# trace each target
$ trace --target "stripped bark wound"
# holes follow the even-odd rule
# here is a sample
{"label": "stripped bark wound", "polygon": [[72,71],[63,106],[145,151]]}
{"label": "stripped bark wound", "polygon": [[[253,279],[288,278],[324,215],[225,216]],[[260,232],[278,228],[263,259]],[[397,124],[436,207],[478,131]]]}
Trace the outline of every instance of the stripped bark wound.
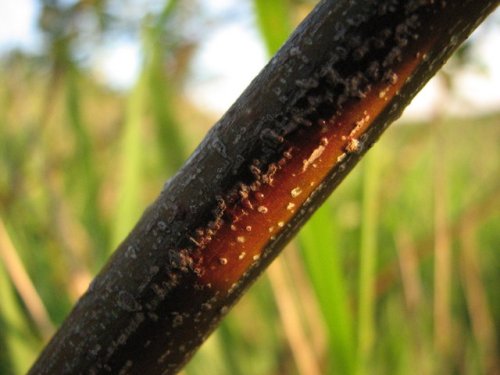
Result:
{"label": "stripped bark wound", "polygon": [[137,374],[172,374],[182,367],[239,297],[266,267],[392,121],[396,119],[415,94],[440,67],[453,51],[499,3],[491,0],[459,1],[404,0],[350,1],[321,2],[218,123],[214,126],[182,169],[165,185],[164,189],[94,281],[32,368],[29,374]]}

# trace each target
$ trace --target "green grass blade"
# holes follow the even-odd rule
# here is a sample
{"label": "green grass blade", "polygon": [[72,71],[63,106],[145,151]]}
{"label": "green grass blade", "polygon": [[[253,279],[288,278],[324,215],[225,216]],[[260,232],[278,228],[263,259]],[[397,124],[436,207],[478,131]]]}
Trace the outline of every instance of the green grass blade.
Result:
{"label": "green grass blade", "polygon": [[[5,351],[9,359],[12,374],[24,374],[35,359],[39,349],[36,344],[36,339],[31,333],[30,325],[11,284],[6,271],[2,263],[0,261],[0,323],[2,340],[6,345]],[[0,350],[4,353],[4,348]]]}
{"label": "green grass blade", "polygon": [[292,29],[292,26],[290,20],[290,3],[286,0],[276,0],[272,1],[266,0],[254,0],[255,11],[257,19],[257,23],[264,40],[269,55],[273,55],[281,46],[289,35]]}
{"label": "green grass blade", "polygon": [[115,223],[114,227],[112,249],[123,240],[132,228],[134,224],[138,219],[141,212],[142,203],[140,198],[142,167],[142,147],[144,147],[141,129],[144,104],[145,90],[145,79],[144,74],[142,74],[132,91],[128,100],[122,142],[121,153],[122,157],[121,166],[120,181],[118,193],[117,210]]}
{"label": "green grass blade", "polygon": [[164,51],[162,50],[163,44],[161,43],[163,30],[162,25],[157,25],[155,27],[146,28],[145,35],[145,51],[146,57],[145,74],[147,77],[147,89],[148,103],[151,107],[154,128],[156,132],[156,137],[163,160],[163,164],[166,165],[168,174],[173,174],[182,164],[186,155],[186,151],[185,143],[181,135],[180,127],[177,121],[173,102],[172,83],[164,69]]}
{"label": "green grass blade", "polygon": [[[88,127],[83,118],[83,114],[85,110],[82,106],[82,100],[81,96],[86,94],[85,87],[80,83],[79,75],[75,67],[69,66],[65,81],[66,85],[66,112],[68,120],[69,130],[73,133],[73,137],[75,141],[75,150],[73,158],[71,171],[68,175],[68,185],[70,190],[75,190],[75,201],[80,203],[79,211],[82,212],[82,221],[89,233],[93,233],[90,237],[96,250],[101,253],[96,255],[99,258],[104,258],[108,255],[102,250],[108,248],[108,234],[100,212],[99,201],[100,180],[95,156],[96,154]],[[80,183],[74,184],[76,178]]]}
{"label": "green grass blade", "polygon": [[338,240],[335,235],[333,217],[330,211],[330,206],[326,203],[313,216],[300,232],[299,239],[305,264],[312,281],[329,333],[331,362],[334,366],[335,373],[344,374],[354,374],[355,350],[353,330],[353,326],[347,293],[348,287],[345,281],[345,276],[342,271],[343,267],[339,251]]}
{"label": "green grass blade", "polygon": [[375,278],[377,255],[377,250],[378,210],[377,206],[378,198],[378,170],[380,162],[374,147],[366,157],[364,163],[363,198],[361,230],[360,265],[359,285],[358,330],[358,374],[369,374],[369,363],[373,347],[375,331],[374,321],[375,305],[376,301],[375,292]]}

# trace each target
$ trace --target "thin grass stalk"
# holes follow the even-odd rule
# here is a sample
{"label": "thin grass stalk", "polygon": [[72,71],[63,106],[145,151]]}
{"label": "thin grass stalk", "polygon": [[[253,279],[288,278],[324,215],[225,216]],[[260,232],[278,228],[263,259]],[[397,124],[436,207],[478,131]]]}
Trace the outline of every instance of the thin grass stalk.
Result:
{"label": "thin grass stalk", "polygon": [[478,349],[478,354],[481,367],[481,372],[485,374],[500,375],[500,361],[498,355],[500,349],[498,339],[495,333],[495,321],[491,309],[481,271],[481,267],[478,256],[480,252],[476,242],[476,226],[470,222],[463,225],[460,238],[461,251],[459,261],[459,268],[466,299],[468,314],[470,318],[475,343]]}
{"label": "thin grass stalk", "polygon": [[436,351],[443,359],[447,358],[450,354],[450,346],[452,342],[451,311],[451,272],[452,264],[451,241],[449,232],[447,181],[445,160],[446,154],[446,139],[442,130],[443,125],[441,116],[438,115],[435,132],[435,153],[434,176],[434,278],[434,343]]}
{"label": "thin grass stalk", "polygon": [[61,255],[67,269],[67,292],[72,302],[76,301],[86,290],[89,284],[92,280],[91,266],[93,262],[90,259],[88,249],[93,247],[88,233],[80,221],[76,219],[76,215],[72,215],[73,213],[68,200],[55,199],[57,193],[53,181],[48,181],[48,189],[55,207],[53,214],[54,226],[55,234],[57,239],[63,246],[64,250]]}
{"label": "thin grass stalk", "polygon": [[400,274],[405,300],[406,307],[411,316],[415,316],[423,302],[423,289],[422,282],[419,270],[419,265],[416,248],[407,230],[402,229],[397,235],[395,239],[398,249],[397,253],[400,270]]}
{"label": "thin grass stalk", "polygon": [[299,374],[319,375],[322,373],[317,359],[312,350],[312,346],[306,334],[298,306],[292,290],[289,272],[286,267],[286,264],[281,257],[281,261],[276,261],[271,264],[267,272],[275,297],[286,337],[294,358]]}
{"label": "thin grass stalk", "polygon": [[[330,373],[354,374],[355,368],[355,340],[352,316],[352,310],[349,305],[349,300],[347,294],[349,289],[344,275],[342,258],[338,250],[339,245],[338,233],[335,229],[335,222],[331,221],[332,217],[329,206],[325,205],[319,209],[302,230],[299,237],[300,243],[303,250],[302,256],[321,308],[322,316],[328,329],[328,338]],[[331,223],[330,227],[325,227],[325,223]]]}
{"label": "thin grass stalk", "polygon": [[397,254],[400,267],[400,275],[404,294],[408,320],[410,322],[411,342],[411,363],[415,364],[413,373],[421,375],[426,375],[431,373],[428,363],[425,350],[425,336],[421,329],[423,325],[422,311],[426,308],[426,301],[424,297],[423,288],[416,247],[407,230],[400,228],[395,239],[398,249]]}
{"label": "thin grass stalk", "polygon": [[239,354],[237,349],[238,345],[238,330],[230,319],[226,319],[219,327],[217,331],[213,334],[217,336],[218,347],[217,345],[217,356],[223,366],[221,366],[225,371],[226,374],[244,375],[245,372],[244,367],[239,359]]}
{"label": "thin grass stalk", "polygon": [[36,357],[36,352],[40,344],[34,341],[30,331],[30,323],[23,311],[13,287],[10,281],[7,271],[2,262],[0,262],[0,326],[3,328],[1,334],[2,338],[7,347],[1,349],[4,355],[8,355],[10,372],[14,374],[23,374],[29,369],[29,365]]}
{"label": "thin grass stalk", "polygon": [[[98,166],[95,159],[95,152],[88,126],[83,117],[83,113],[85,109],[82,102],[82,98],[84,90],[78,70],[72,61],[68,61],[68,66],[64,76],[66,85],[65,102],[65,109],[68,127],[75,143],[75,150],[73,165],[75,170],[71,170],[76,175],[68,174],[69,180],[67,190],[74,193],[79,199],[77,201],[81,207],[82,216],[81,220],[88,231],[93,234],[90,238],[93,244],[94,249],[102,250],[108,246],[108,239],[102,219],[102,217],[99,207],[99,200],[100,178],[97,170]],[[83,184],[74,185],[73,181],[77,174],[83,182]],[[108,254],[98,254],[102,257]],[[53,138],[49,141],[53,142]]]}
{"label": "thin grass stalk", "polygon": [[47,341],[51,337],[55,330],[48,313],[20,258],[14,246],[1,217],[0,218],[0,260],[3,261],[5,269],[23,302],[34,323],[42,337]]}
{"label": "thin grass stalk", "polygon": [[137,219],[140,215],[140,192],[142,176],[142,169],[143,154],[145,145],[143,141],[142,124],[146,85],[144,73],[139,78],[129,97],[127,102],[126,115],[122,136],[122,141],[121,145],[123,158],[120,164],[120,179],[116,205],[117,205],[116,218],[113,230],[113,246],[116,246],[120,241],[130,230]]}
{"label": "thin grass stalk", "polygon": [[289,1],[285,0],[265,1],[267,0],[254,0],[253,2],[258,26],[263,37],[266,48],[269,54],[272,55],[280,48],[290,34],[293,29],[290,19],[291,18],[290,11],[291,5]]}
{"label": "thin grass stalk", "polygon": [[150,106],[160,152],[167,171],[172,174],[180,167],[185,159],[186,153],[185,143],[181,132],[181,128],[177,121],[175,109],[176,107],[173,101],[172,83],[174,79],[168,76],[165,70],[164,63],[164,55],[162,37],[165,37],[164,26],[174,12],[177,1],[169,1],[164,10],[152,26],[146,26],[144,32],[144,39],[145,59],[144,74],[147,78],[145,93]]}
{"label": "thin grass stalk", "polygon": [[363,198],[361,228],[360,239],[360,269],[358,289],[358,329],[357,333],[358,345],[358,374],[368,374],[370,371],[370,363],[375,336],[375,308],[376,304],[375,287],[375,276],[377,260],[377,248],[378,216],[379,218],[378,205],[379,176],[380,160],[374,148],[369,155],[365,158],[363,181]]}
{"label": "thin grass stalk", "polygon": [[288,246],[292,249],[282,255],[286,260],[293,278],[293,286],[297,293],[297,297],[301,303],[298,307],[304,320],[304,324],[310,340],[312,348],[319,363],[321,368],[326,368],[328,347],[327,336],[327,329],[320,308],[318,299],[316,298],[315,291],[306,272],[305,265],[303,259],[300,255],[295,241]]}
{"label": "thin grass stalk", "polygon": [[[100,221],[95,209],[96,201],[95,197],[96,189],[93,160],[93,149],[90,143],[90,136],[85,129],[81,120],[79,93],[77,86],[77,73],[72,61],[67,60],[68,70],[64,71],[54,68],[49,78],[54,87],[44,85],[44,100],[37,117],[33,120],[36,124],[32,130],[35,141],[33,145],[26,145],[33,153],[33,157],[40,166],[34,170],[36,174],[35,182],[27,180],[26,185],[38,184],[42,191],[42,204],[36,199],[30,202],[30,209],[46,204],[50,207],[46,216],[49,236],[53,236],[59,243],[63,245],[62,258],[65,265],[62,269],[55,270],[44,269],[44,274],[56,274],[62,270],[65,278],[65,293],[71,301],[77,300],[86,289],[91,278],[91,274],[88,268],[89,262],[83,254],[88,251],[89,247],[93,249],[101,249],[103,243],[99,226]],[[59,183],[55,167],[59,160],[54,159],[54,137],[59,138],[61,129],[56,129],[54,121],[57,117],[60,104],[66,118],[70,131],[73,135],[77,150],[73,160],[77,160],[75,171],[71,168],[66,177],[74,182],[73,172],[82,177],[84,181],[81,185],[72,183],[67,190]],[[68,208],[71,192],[77,196],[81,193],[85,202],[82,217],[73,217]],[[95,236],[91,240],[83,230],[82,225],[87,229],[95,229]],[[79,229],[69,234],[68,227]],[[50,267],[58,262],[47,262]],[[77,191],[79,186],[83,187],[83,191]],[[66,197],[66,201],[61,200],[62,195]],[[76,205],[82,207],[79,201]],[[27,157],[26,164],[30,163]],[[65,86],[66,91],[61,90]]]}

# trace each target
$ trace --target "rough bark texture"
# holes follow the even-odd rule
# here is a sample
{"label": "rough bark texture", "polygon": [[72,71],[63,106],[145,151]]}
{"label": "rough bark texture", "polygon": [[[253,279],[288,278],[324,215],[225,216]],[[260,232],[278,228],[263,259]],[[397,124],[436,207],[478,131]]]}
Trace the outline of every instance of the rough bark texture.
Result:
{"label": "rough bark texture", "polygon": [[29,374],[171,374],[179,370],[241,295],[272,260],[390,123],[396,119],[414,95],[439,68],[454,50],[499,2],[491,0],[431,1],[421,0],[337,1],[327,0],[321,2],[236,102],[212,129],[182,169],[165,186],[159,197],[146,211],[140,221],[96,278],[32,368]]}

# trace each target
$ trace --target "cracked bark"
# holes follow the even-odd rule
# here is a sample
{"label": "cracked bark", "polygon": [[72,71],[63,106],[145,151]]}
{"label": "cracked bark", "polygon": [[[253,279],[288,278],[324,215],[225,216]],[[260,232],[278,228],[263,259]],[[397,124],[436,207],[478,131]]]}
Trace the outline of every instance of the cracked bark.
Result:
{"label": "cracked bark", "polygon": [[323,0],[312,12],[229,110],[211,130],[183,167],[165,186],[159,197],[145,212],[137,225],[116,251],[36,361],[28,374],[132,374],[143,372],[150,374],[173,374],[183,366],[230,308],[359,160],[391,122],[395,120],[417,92],[482,20],[497,7],[498,1],[488,0],[458,1],[394,0],[367,1]]}

